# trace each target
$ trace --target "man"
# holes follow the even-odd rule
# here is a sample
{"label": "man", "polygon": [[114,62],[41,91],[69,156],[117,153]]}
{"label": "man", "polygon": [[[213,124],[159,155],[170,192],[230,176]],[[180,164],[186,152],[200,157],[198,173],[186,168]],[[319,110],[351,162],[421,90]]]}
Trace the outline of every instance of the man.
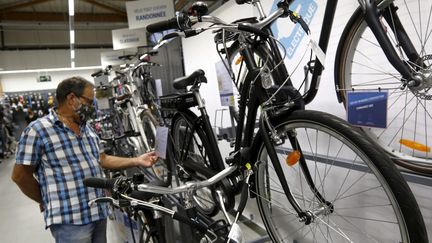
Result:
{"label": "man", "polygon": [[12,179],[19,187],[25,195],[39,203],[41,209],[44,213],[44,217],[47,229],[49,227],[56,242],[67,243],[106,242],[106,224],[107,210],[104,205],[88,207],[88,201],[94,198],[103,196],[103,189],[88,188],[83,185],[83,179],[89,177],[103,177],[102,167],[108,169],[119,169],[137,166],[148,167],[156,162],[157,156],[155,152],[147,153],[135,158],[123,158],[106,155],[100,149],[99,138],[86,123],[87,119],[93,114],[94,87],[92,83],[80,77],[72,77],[61,82],[58,86],[56,92],[58,108],[51,110],[50,114],[31,123],[22,133],[16,152],[16,162],[12,174]]}

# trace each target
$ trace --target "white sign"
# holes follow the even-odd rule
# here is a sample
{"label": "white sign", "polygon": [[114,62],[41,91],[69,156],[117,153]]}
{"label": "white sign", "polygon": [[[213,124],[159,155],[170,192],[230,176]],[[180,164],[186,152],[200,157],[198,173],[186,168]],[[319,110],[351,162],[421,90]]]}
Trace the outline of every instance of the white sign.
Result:
{"label": "white sign", "polygon": [[215,65],[217,78],[220,95],[221,106],[234,106],[234,102],[233,85],[232,80],[228,72],[221,59]]}
{"label": "white sign", "polygon": [[132,30],[125,28],[126,29],[122,29],[112,30],[112,34],[113,48],[115,50],[124,49],[134,47],[146,46],[147,44],[145,29],[136,29]]}
{"label": "white sign", "polygon": [[159,157],[163,159],[166,159],[166,152],[167,148],[168,138],[169,129],[166,127],[157,127],[156,134],[156,141],[155,150]]}
{"label": "white sign", "polygon": [[160,0],[156,1],[143,0],[137,1],[126,2],[126,6],[129,28],[130,29],[134,29],[146,27],[148,25],[160,21],[169,19],[174,17],[174,4],[172,0]]}

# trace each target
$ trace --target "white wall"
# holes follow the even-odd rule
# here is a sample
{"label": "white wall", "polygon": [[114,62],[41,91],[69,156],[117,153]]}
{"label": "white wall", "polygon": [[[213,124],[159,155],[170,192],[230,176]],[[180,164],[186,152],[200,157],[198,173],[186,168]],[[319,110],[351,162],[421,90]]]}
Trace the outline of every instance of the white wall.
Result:
{"label": "white wall", "polygon": [[80,76],[92,82],[93,82],[93,78],[90,75],[98,69],[94,70],[88,70],[66,71],[56,72],[40,73],[40,75],[44,75],[48,74],[51,75],[52,82],[37,82],[38,73],[7,74],[2,75],[0,76],[3,92],[19,92],[32,91],[52,89],[56,89],[58,84],[63,80],[70,77],[75,76]]}
{"label": "white wall", "polygon": [[[0,66],[5,71],[15,70],[36,69],[65,68],[70,67],[70,50],[28,50],[26,51],[0,51]],[[72,76],[81,76],[93,82],[93,79],[90,75],[98,69],[93,69],[91,70],[61,71],[38,72],[13,74],[0,74],[0,81],[4,92],[14,92],[38,90],[51,89],[55,89],[60,81]],[[99,66],[101,65],[100,53],[112,50],[104,49],[80,49],[76,51],[75,57],[76,67]],[[40,75],[50,75],[53,80],[50,82],[37,82],[37,78]]]}
{"label": "white wall", "polygon": [[[21,51],[0,51],[0,66],[4,71],[30,69],[36,69],[59,68],[70,67],[70,50],[23,50]],[[95,66],[100,66],[100,53],[112,50],[110,49],[77,49],[75,52],[75,59],[76,67]]]}
{"label": "white wall", "polygon": [[[219,96],[216,78],[215,63],[220,60],[215,50],[215,45],[213,41],[213,35],[209,31],[198,36],[185,39],[182,41],[184,57],[185,69],[186,74],[189,74],[195,70],[200,68],[204,70],[208,79],[208,83],[202,86],[201,90],[206,103],[210,119],[213,123],[214,119],[215,110],[221,108]],[[345,111],[342,104],[337,103],[336,93],[334,88],[333,69],[334,58],[339,38],[347,21],[358,4],[357,1],[339,1],[327,54],[326,65],[321,81],[320,89],[315,99],[307,108],[328,112],[345,118]],[[246,17],[257,16],[254,8],[250,5],[245,5],[239,6],[233,1],[229,1],[211,14],[217,16],[227,22]],[[310,25],[312,33],[312,38],[318,42],[318,38],[324,13],[324,8],[327,1],[321,0],[317,0],[318,8],[317,12]],[[290,34],[293,25],[289,19],[280,19],[277,24],[280,30],[284,30],[286,36]],[[268,0],[262,0],[265,11],[269,13],[274,1]],[[299,75],[300,79],[304,78],[303,71],[303,64],[293,76]],[[297,62],[292,62],[288,60],[286,63],[290,73]],[[298,48],[296,54],[300,55],[304,53],[304,49]],[[225,116],[224,126],[229,125],[228,117]],[[306,43],[305,38],[302,42]],[[294,56],[294,60],[297,60]]]}

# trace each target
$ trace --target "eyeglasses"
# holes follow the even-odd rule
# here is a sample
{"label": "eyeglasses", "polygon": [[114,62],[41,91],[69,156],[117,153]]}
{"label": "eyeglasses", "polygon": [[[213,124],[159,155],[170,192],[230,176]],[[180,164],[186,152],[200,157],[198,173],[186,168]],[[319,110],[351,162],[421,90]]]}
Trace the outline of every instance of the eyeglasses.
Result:
{"label": "eyeglasses", "polygon": [[89,105],[93,105],[94,98],[93,100],[93,98],[91,99],[84,96],[78,96],[81,98],[85,99],[86,103]]}

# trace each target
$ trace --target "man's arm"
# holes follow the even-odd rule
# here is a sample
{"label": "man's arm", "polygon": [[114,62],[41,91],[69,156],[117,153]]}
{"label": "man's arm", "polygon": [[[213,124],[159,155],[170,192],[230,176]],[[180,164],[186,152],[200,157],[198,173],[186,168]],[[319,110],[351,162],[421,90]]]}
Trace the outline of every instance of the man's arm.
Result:
{"label": "man's arm", "polygon": [[35,170],[35,166],[18,164],[15,164],[13,170],[11,178],[18,186],[25,195],[35,201],[42,205],[42,200],[41,193],[38,181],[34,178],[33,174]]}
{"label": "man's arm", "polygon": [[134,158],[119,157],[110,155],[106,155],[105,153],[100,153],[101,166],[106,169],[121,169],[133,167],[137,166],[148,167],[152,166],[157,160],[158,156],[157,156],[156,152],[150,152]]}

